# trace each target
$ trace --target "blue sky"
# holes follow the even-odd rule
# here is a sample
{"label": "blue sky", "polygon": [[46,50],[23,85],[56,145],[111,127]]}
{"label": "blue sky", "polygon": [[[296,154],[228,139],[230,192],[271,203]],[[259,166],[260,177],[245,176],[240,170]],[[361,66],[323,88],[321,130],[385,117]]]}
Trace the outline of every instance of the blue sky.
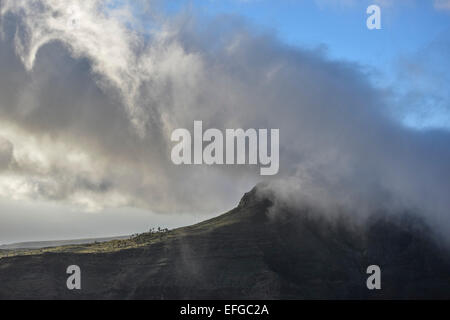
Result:
{"label": "blue sky", "polygon": [[[433,72],[440,71],[450,72],[450,1],[446,0],[360,0],[219,0],[193,0],[188,3],[196,13],[211,17],[223,14],[233,14],[243,17],[257,28],[274,32],[284,42],[294,46],[312,48],[325,45],[330,59],[342,59],[356,62],[372,71],[374,83],[383,87],[395,84],[396,89],[403,94],[409,91],[419,90],[422,96],[413,100],[414,104],[407,113],[403,107],[401,116],[406,125],[417,128],[450,128],[449,94],[445,92],[450,83],[450,76],[440,74],[435,78]],[[366,26],[366,9],[371,4],[379,4],[382,15],[382,30],[368,30]],[[405,73],[406,69],[425,69],[426,73],[420,81],[411,81]],[[186,6],[186,1],[176,0],[165,3],[169,9],[175,11]],[[402,98],[399,103],[411,102],[411,96]],[[428,56],[433,56],[433,61],[427,61]],[[429,50],[438,50],[437,55]],[[426,92],[425,87],[429,87],[430,93]],[[403,75],[400,82],[399,74]]]}
{"label": "blue sky", "polygon": [[419,1],[415,3],[398,1],[392,5],[386,6],[380,5],[382,12],[382,30],[371,31],[366,28],[366,7],[375,1],[356,1],[346,5],[332,4],[343,1],[285,0],[278,1],[270,0],[249,0],[245,1],[231,0],[212,1],[198,0],[192,2],[205,14],[214,15],[226,13],[231,13],[243,16],[256,25],[276,31],[280,38],[291,44],[301,46],[315,46],[319,44],[325,44],[329,47],[330,53],[333,57],[344,58],[380,65],[382,59],[389,59],[397,54],[417,50],[450,29],[450,11],[440,10],[435,9],[432,1]]}

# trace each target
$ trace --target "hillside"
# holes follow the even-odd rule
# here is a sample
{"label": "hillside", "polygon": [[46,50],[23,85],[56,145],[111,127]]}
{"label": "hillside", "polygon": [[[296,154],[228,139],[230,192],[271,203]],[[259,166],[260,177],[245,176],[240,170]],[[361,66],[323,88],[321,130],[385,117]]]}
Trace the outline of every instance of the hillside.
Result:
{"label": "hillside", "polygon": [[48,248],[72,245],[89,244],[99,242],[108,242],[108,241],[124,239],[129,238],[129,236],[117,236],[119,237],[96,238],[80,239],[68,240],[46,241],[38,241],[15,243],[3,245],[0,245],[0,250],[27,250]]}
{"label": "hillside", "polygon": [[[344,219],[329,221],[309,210],[280,210],[267,214],[272,204],[269,199],[260,199],[254,190],[246,194],[237,208],[217,218],[192,226],[163,233],[141,235],[135,238],[88,245],[79,245],[22,252],[18,256],[0,258],[0,299],[254,299],[325,299],[450,298],[450,252],[434,240],[426,226],[418,219],[404,214],[393,220],[383,216],[372,217],[364,226],[356,227]],[[366,267],[372,264],[380,265],[382,270],[382,290],[374,292],[366,289]],[[80,265],[82,272],[82,291],[68,291],[66,287],[66,267],[73,264]]]}

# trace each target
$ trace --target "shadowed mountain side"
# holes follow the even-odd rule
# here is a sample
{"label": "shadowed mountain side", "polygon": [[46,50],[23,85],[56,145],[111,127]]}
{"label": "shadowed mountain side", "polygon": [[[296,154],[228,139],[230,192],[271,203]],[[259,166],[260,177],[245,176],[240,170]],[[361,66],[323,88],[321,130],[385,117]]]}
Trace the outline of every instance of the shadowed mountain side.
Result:
{"label": "shadowed mountain side", "polygon": [[[123,240],[95,246],[73,247],[64,247],[52,252],[33,252],[26,256],[17,256],[0,259],[0,299],[245,299],[327,299],[450,298],[450,252],[429,236],[430,232],[420,220],[405,215],[392,220],[382,216],[370,219],[364,227],[350,227],[350,222],[340,219],[332,222],[307,211],[280,210],[274,214],[268,210],[272,205],[271,201],[257,198],[256,191],[246,194],[237,208],[222,216],[196,225],[171,231],[166,234],[142,235],[132,240]],[[66,287],[66,267],[74,264],[80,266],[82,271],[82,291],[69,291]],[[369,291],[366,286],[367,267],[373,264],[380,265],[382,272],[382,291]],[[135,241],[131,247],[129,241]]]}

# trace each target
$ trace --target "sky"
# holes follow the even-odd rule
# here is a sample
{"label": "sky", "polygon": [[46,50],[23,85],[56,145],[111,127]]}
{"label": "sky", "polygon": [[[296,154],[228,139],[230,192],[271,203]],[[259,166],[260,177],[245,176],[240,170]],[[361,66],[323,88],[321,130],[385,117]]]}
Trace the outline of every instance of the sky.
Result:
{"label": "sky", "polygon": [[[331,57],[356,61],[374,66],[388,72],[386,65],[399,55],[410,54],[429,44],[434,39],[445,36],[449,29],[450,23],[447,6],[437,10],[438,2],[428,1],[341,1],[335,0],[297,1],[293,0],[271,1],[267,0],[245,1],[234,0],[216,1],[203,1],[193,1],[195,10],[209,16],[225,14],[230,14],[242,16],[252,23],[274,32],[286,43],[296,46],[308,46],[313,47],[323,44],[328,48]],[[370,4],[378,4],[382,10],[382,30],[374,32],[365,28],[367,16],[366,9]],[[187,5],[184,1],[175,1],[168,4],[174,11]]]}
{"label": "sky", "polygon": [[[349,0],[317,0],[313,1],[291,0],[272,1],[268,0],[235,0],[215,1],[196,0],[186,5],[186,1],[171,1],[166,4],[168,12],[178,12],[189,7],[194,11],[209,17],[220,15],[238,15],[266,32],[272,32],[288,45],[314,48],[322,45],[330,58],[359,62],[363,68],[371,69],[373,73],[372,81],[381,86],[386,86],[398,81],[399,65],[402,59],[416,60],[418,55],[426,59],[427,49],[437,43],[445,42],[448,49],[450,29],[450,1],[376,0],[353,1]],[[406,113],[402,112],[398,115],[405,125],[418,128],[450,127],[450,120],[448,106],[426,105],[426,118],[424,112],[412,107]],[[365,27],[368,16],[365,9],[372,4],[380,6],[382,14],[382,29],[374,31]],[[449,70],[448,51],[429,62],[432,68]],[[449,75],[444,80],[446,85],[450,84]],[[403,86],[409,85],[403,82]]]}
{"label": "sky", "polygon": [[[343,211],[364,217],[376,211],[401,212],[408,210],[420,213],[444,233],[450,231],[450,199],[450,93],[450,2],[445,0],[364,1],[338,0],[271,1],[265,0],[182,1],[72,0],[1,0],[0,8],[0,243],[113,236],[147,231],[151,227],[176,227],[191,224],[222,213],[236,206],[243,194],[259,183],[265,182],[262,192],[271,193],[281,203],[314,206],[329,215]],[[202,120],[206,128],[280,128],[280,175],[263,179],[255,166],[176,166],[170,161],[171,133],[175,128],[192,128],[194,120]],[[374,2],[381,7],[382,30],[368,30],[366,8]]]}

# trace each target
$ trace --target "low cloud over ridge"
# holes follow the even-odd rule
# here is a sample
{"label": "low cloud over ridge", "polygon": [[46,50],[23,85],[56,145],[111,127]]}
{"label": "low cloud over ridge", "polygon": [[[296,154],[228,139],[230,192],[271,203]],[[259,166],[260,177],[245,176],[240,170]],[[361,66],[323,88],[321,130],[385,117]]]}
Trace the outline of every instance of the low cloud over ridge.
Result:
{"label": "low cloud over ridge", "polygon": [[60,201],[94,210],[110,206],[134,206],[158,212],[218,212],[233,205],[243,193],[261,180],[257,168],[229,167],[175,167],[170,160],[170,133],[176,128],[191,128],[194,120],[202,120],[205,127],[226,128],[280,128],[280,175],[269,184],[282,200],[308,202],[330,211],[336,208],[352,211],[400,210],[417,210],[446,226],[450,226],[450,197],[450,137],[447,131],[416,131],[407,129],[392,119],[389,94],[372,86],[366,73],[356,64],[328,59],[322,49],[308,50],[286,46],[273,35],[258,32],[238,18],[228,16],[210,20],[187,13],[174,17],[164,17],[147,8],[149,22],[136,17],[134,5],[113,6],[109,1],[72,1],[71,7],[58,0],[2,0],[1,5],[2,38],[0,48],[0,129],[0,195],[6,197]]}

